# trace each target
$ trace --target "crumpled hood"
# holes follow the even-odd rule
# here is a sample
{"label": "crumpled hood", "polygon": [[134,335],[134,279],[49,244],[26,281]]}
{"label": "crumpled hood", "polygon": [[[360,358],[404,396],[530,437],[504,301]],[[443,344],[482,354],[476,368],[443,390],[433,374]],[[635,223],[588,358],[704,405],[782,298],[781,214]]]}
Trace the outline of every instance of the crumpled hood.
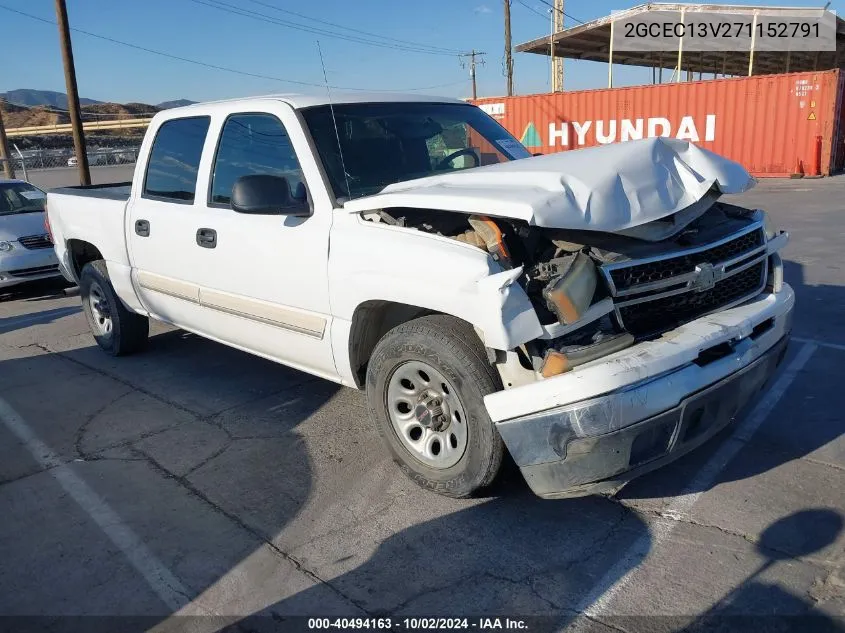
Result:
{"label": "crumpled hood", "polygon": [[669,138],[652,138],[541,156],[387,185],[379,194],[345,202],[344,209],[354,212],[400,207],[436,209],[519,219],[539,227],[614,232],[642,225],[684,210],[700,200],[714,187],[720,193],[741,193],[753,187],[756,182],[741,165],[688,142]]}
{"label": "crumpled hood", "polygon": [[37,212],[0,215],[0,241],[15,241],[21,237],[35,235],[41,235],[47,233],[44,222],[45,218],[43,210]]}

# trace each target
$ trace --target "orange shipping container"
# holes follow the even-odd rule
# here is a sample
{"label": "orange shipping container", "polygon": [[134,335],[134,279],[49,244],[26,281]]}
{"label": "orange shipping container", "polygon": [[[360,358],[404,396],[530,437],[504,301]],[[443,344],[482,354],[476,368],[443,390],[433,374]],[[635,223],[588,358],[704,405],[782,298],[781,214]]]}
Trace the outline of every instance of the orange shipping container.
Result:
{"label": "orange shipping container", "polygon": [[755,176],[785,177],[799,172],[829,175],[831,171],[842,168],[845,157],[842,135],[845,131],[841,105],[844,89],[839,70],[786,74],[597,90],[480,99],[473,101],[497,120],[532,151],[546,153],[655,136],[669,136],[688,140],[741,163]]}

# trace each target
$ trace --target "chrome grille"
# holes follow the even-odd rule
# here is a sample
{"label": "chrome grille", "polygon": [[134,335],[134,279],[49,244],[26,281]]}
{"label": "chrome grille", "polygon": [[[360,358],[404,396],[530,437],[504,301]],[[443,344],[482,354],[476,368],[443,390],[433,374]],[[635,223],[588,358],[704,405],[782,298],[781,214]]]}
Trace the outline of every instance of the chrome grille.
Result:
{"label": "chrome grille", "polygon": [[700,250],[665,259],[659,259],[611,270],[610,275],[617,291],[623,291],[642,284],[660,281],[695,271],[696,264],[703,263],[726,262],[758,249],[764,245],[764,236],[762,227],[720,244]]}
{"label": "chrome grille", "polygon": [[33,250],[47,248],[52,248],[53,244],[48,234],[42,234],[40,235],[34,235],[22,237],[18,239],[19,243],[27,249]]}
{"label": "chrome grille", "polygon": [[765,284],[768,271],[765,235],[761,223],[756,223],[741,233],[707,245],[644,260],[633,260],[605,265],[602,269],[614,299],[617,317],[623,327],[636,336],[645,336],[662,332],[709,313],[740,302],[760,292]]}
{"label": "chrome grille", "polygon": [[665,331],[671,329],[700,316],[714,311],[757,293],[761,290],[766,278],[766,261],[764,260],[737,274],[718,282],[712,289],[700,293],[688,292],[674,295],[655,300],[630,305],[619,308],[619,315],[626,328],[633,334],[640,336]]}

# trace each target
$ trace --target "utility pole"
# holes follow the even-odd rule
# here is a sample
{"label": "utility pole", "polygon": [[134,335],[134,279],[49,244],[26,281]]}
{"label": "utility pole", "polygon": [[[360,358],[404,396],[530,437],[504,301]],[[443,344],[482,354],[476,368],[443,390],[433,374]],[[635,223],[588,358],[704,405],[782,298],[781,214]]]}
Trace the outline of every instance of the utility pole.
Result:
{"label": "utility pole", "polygon": [[511,29],[511,23],[510,8],[511,0],[504,0],[504,27],[505,49],[505,70],[507,81],[507,96],[513,96],[513,63],[512,52]]}
{"label": "utility pole", "polygon": [[2,100],[0,100],[0,160],[3,164],[3,170],[6,178],[11,179],[15,178],[15,173],[8,146],[3,120]]}
{"label": "utility pole", "polygon": [[[553,70],[552,71],[552,91],[555,92],[563,91],[564,69],[564,58],[553,56],[552,61]],[[553,32],[556,33],[564,30],[564,0],[554,0],[553,19]]]}
{"label": "utility pole", "polygon": [[73,56],[67,12],[65,0],[55,0],[55,5],[60,38],[66,83],[69,116],[72,128],[75,154],[78,162],[80,185],[90,185],[91,181],[85,139],[82,124]]}
{"label": "utility pole", "polygon": [[[472,85],[472,98],[477,99],[476,72],[476,64],[483,65],[486,63],[480,58],[487,53],[482,52],[478,52],[473,49],[470,53],[464,53],[459,57],[470,57],[469,63],[461,62],[463,67],[469,66]],[[475,61],[478,56],[479,60]]]}

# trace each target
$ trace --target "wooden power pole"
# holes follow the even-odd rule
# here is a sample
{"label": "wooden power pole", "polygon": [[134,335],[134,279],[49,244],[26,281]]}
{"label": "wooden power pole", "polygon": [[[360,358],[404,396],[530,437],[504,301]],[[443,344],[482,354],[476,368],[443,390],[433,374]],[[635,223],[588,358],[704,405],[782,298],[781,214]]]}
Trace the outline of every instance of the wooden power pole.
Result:
{"label": "wooden power pole", "polygon": [[0,160],[3,164],[3,171],[6,178],[11,179],[15,178],[15,173],[10,154],[4,126],[3,117],[2,100],[0,100]]}
{"label": "wooden power pole", "polygon": [[510,8],[511,0],[504,0],[504,28],[505,50],[505,70],[507,81],[507,96],[513,96],[513,63],[512,52],[511,29],[511,23]]}
{"label": "wooden power pole", "polygon": [[[564,71],[564,57],[553,56],[552,61],[553,68],[552,73],[552,92],[563,91]],[[553,32],[556,33],[564,30],[564,0],[554,0],[553,17]]]}
{"label": "wooden power pole", "polygon": [[77,159],[80,183],[82,185],[90,185],[91,181],[85,139],[82,124],[78,92],[66,5],[64,0],[55,0],[55,4],[60,38],[66,83],[69,116],[72,129],[75,154]]}
{"label": "wooden power pole", "polygon": [[[487,53],[475,51],[474,49],[469,53],[465,53],[460,56],[465,57],[469,57],[470,61],[463,65],[468,65],[470,70],[470,75],[472,86],[472,99],[477,99],[476,68],[477,65],[482,65],[485,63],[481,57]],[[479,58],[478,62],[475,58]]]}

